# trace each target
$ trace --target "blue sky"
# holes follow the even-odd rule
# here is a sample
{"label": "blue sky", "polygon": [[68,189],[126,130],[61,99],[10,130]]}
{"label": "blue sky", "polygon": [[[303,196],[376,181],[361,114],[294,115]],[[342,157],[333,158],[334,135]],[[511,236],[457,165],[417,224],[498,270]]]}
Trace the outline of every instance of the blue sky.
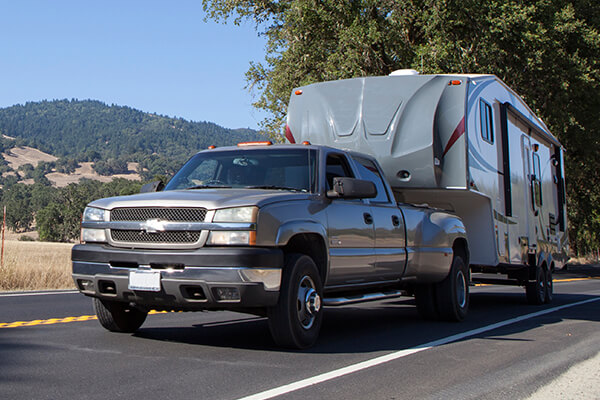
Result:
{"label": "blue sky", "polygon": [[251,61],[262,61],[264,57],[265,39],[258,36],[252,24],[237,25],[205,22],[201,1],[134,1],[0,0],[0,107],[47,99],[94,99],[110,104],[125,105],[148,112],[179,117],[194,121],[210,121],[229,128],[251,127],[256,128],[265,115],[252,107],[253,97],[245,88],[245,72]]}

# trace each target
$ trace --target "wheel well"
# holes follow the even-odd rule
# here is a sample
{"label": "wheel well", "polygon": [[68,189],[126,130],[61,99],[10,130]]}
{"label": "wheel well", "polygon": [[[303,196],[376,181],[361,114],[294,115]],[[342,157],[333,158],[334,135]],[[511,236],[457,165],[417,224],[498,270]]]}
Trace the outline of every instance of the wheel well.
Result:
{"label": "wheel well", "polygon": [[469,253],[467,241],[463,238],[457,238],[454,242],[452,247],[453,251],[453,253],[457,254],[461,256],[465,262],[465,263],[468,267],[469,263],[470,254]]}
{"label": "wheel well", "polygon": [[325,283],[327,268],[327,250],[323,238],[317,234],[298,234],[293,236],[283,248],[284,254],[299,253],[304,254],[311,257],[315,263],[319,271],[323,284]]}

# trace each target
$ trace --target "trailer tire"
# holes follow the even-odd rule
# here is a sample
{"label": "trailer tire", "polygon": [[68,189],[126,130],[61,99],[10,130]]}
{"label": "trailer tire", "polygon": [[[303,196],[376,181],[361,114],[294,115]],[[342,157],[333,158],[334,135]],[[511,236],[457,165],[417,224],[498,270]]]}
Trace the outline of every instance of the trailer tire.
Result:
{"label": "trailer tire", "polygon": [[436,285],[435,296],[437,304],[437,309],[439,313],[439,319],[449,321],[454,321],[458,322],[464,320],[467,314],[469,305],[469,271],[462,257],[455,253],[452,262],[450,272],[444,280]]}
{"label": "trailer tire", "polygon": [[551,303],[553,299],[553,283],[552,272],[550,268],[546,268],[548,269],[545,269],[545,296],[544,303],[547,304]]}
{"label": "trailer tire", "polygon": [[127,303],[102,300],[94,297],[93,302],[95,312],[101,325],[106,329],[112,332],[127,333],[134,333],[144,322],[148,313],[129,306]]}
{"label": "trailer tire", "polygon": [[282,347],[301,349],[311,347],[317,341],[322,321],[322,284],[319,272],[312,258],[302,254],[291,254],[286,257],[278,304],[268,309],[268,318],[270,331],[276,344]]}
{"label": "trailer tire", "polygon": [[546,286],[546,274],[545,270],[540,266],[535,266],[535,280],[530,282],[526,282],[526,296],[529,304],[536,305],[542,305],[546,300],[547,291]]}
{"label": "trailer tire", "polygon": [[414,289],[415,300],[418,312],[420,316],[424,319],[431,320],[435,320],[439,319],[439,315],[438,311],[436,307],[435,294],[435,288],[433,284],[423,284],[419,285],[416,285]]}

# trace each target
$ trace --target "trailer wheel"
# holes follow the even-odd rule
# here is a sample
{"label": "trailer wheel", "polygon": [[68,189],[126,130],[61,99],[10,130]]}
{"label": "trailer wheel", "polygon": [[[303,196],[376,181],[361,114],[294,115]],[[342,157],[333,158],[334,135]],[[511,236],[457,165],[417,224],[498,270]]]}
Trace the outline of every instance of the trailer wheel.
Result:
{"label": "trailer wheel", "polygon": [[455,253],[449,275],[441,282],[436,285],[436,294],[435,298],[437,303],[437,308],[440,320],[455,321],[462,321],[467,315],[469,304],[469,274],[468,269],[462,257]]}
{"label": "trailer wheel", "polygon": [[276,344],[283,347],[302,349],[314,345],[318,337],[321,325],[323,311],[321,302],[322,296],[322,284],[318,270],[313,260],[308,256],[300,254],[292,254],[287,256],[283,272],[281,287],[278,304],[268,309],[268,317],[270,330]]}
{"label": "trailer wheel", "polygon": [[418,312],[421,317],[425,319],[431,320],[435,320],[439,319],[439,314],[436,307],[435,294],[435,289],[434,285],[430,284],[421,284],[414,287],[415,300]]}
{"label": "trailer wheel", "polygon": [[535,281],[527,282],[526,285],[526,296],[529,303],[533,305],[542,305],[546,300],[547,291],[546,286],[546,276],[545,269],[539,266],[536,266],[535,271]]}
{"label": "trailer wheel", "polygon": [[544,303],[548,304],[552,302],[553,298],[553,283],[552,272],[550,268],[546,268],[548,269],[545,269],[545,298]]}
{"label": "trailer wheel", "polygon": [[143,324],[147,316],[147,312],[141,311],[135,308],[131,307],[126,303],[102,300],[94,297],[93,301],[95,312],[101,325],[106,329],[113,332],[128,333],[133,333]]}

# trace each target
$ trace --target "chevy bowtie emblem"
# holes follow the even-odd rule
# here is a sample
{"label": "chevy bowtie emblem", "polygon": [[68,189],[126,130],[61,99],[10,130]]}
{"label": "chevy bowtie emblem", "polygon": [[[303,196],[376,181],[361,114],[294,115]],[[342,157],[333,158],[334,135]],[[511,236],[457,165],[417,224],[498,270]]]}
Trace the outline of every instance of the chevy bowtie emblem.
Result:
{"label": "chevy bowtie emblem", "polygon": [[162,221],[158,219],[149,219],[142,223],[141,224],[141,229],[147,233],[155,233],[165,231],[165,223]]}

